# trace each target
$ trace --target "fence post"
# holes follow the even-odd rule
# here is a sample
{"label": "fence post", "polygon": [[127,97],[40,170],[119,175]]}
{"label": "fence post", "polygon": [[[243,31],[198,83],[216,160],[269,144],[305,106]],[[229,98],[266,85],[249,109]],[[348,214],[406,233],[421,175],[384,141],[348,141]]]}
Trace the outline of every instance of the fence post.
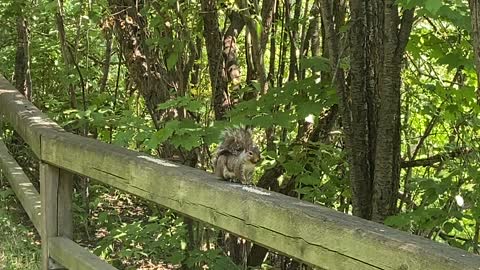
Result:
{"label": "fence post", "polygon": [[68,172],[51,165],[41,162],[40,165],[40,194],[42,205],[42,224],[41,228],[42,250],[42,270],[57,269],[62,269],[62,267],[53,262],[49,253],[48,242],[48,238],[60,236],[68,238],[72,238],[73,231],[71,207],[72,201],[73,179],[72,174]]}
{"label": "fence post", "polygon": [[60,170],[60,177],[58,199],[58,205],[58,235],[66,238],[73,239],[73,225],[72,210],[73,188],[73,175],[71,172],[61,169]]}

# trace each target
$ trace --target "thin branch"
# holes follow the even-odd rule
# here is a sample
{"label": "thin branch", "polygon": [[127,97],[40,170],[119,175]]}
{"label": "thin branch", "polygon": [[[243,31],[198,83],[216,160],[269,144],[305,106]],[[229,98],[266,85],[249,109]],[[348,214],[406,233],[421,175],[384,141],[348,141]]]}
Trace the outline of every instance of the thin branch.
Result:
{"label": "thin branch", "polygon": [[396,58],[397,60],[402,61],[405,50],[410,34],[414,20],[414,14],[415,10],[413,7],[412,9],[408,9],[403,12],[403,16],[402,16],[400,28],[398,34],[398,42],[395,54],[396,54],[395,60]]}
{"label": "thin branch", "polygon": [[447,159],[452,159],[461,156],[469,154],[473,152],[473,150],[469,149],[461,148],[447,153],[443,153],[434,155],[427,158],[413,160],[405,161],[401,161],[401,168],[421,167],[432,166],[437,163],[441,162]]}
{"label": "thin branch", "polygon": [[479,244],[478,246],[480,231],[480,220],[477,219],[475,222],[475,232],[473,240],[473,253],[478,254],[479,254]]}

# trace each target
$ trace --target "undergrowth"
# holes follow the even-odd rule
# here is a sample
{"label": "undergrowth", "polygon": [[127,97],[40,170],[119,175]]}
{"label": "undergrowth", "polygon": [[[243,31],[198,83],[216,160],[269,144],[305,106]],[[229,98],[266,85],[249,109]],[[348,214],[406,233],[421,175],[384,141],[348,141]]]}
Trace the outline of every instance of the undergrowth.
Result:
{"label": "undergrowth", "polygon": [[19,202],[15,198],[14,194],[10,187],[6,184],[4,179],[0,179],[0,270],[24,270],[22,269],[34,270],[39,269],[40,263],[41,248],[38,234],[28,218]]}

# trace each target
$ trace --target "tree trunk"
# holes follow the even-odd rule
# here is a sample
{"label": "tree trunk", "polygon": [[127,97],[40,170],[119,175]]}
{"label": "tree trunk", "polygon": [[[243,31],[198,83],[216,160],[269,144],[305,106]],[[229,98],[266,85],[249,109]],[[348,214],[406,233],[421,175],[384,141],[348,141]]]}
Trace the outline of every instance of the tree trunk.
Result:
{"label": "tree trunk", "polygon": [[100,82],[100,93],[104,93],[107,84],[109,72],[110,70],[111,57],[112,47],[112,34],[111,24],[110,26],[107,20],[104,24],[103,28],[103,32],[105,36],[105,53],[102,72],[103,72],[101,81]]}
{"label": "tree trunk", "polygon": [[26,18],[21,13],[17,18],[17,48],[16,53],[15,72],[14,77],[16,89],[18,89],[27,99],[31,101],[32,93],[31,75],[30,68],[29,43],[28,30],[28,26]]}
{"label": "tree trunk", "polygon": [[394,0],[385,1],[384,12],[384,29],[383,38],[384,42],[383,51],[383,66],[379,88],[378,90],[380,102],[378,110],[378,127],[376,137],[375,170],[373,192],[373,211],[372,220],[379,222],[383,222],[386,217],[395,213],[399,187],[400,171],[400,99],[401,77],[401,67],[406,46],[412,27],[414,14],[413,10],[405,10],[402,17],[401,22],[398,12],[398,7]]}
{"label": "tree trunk", "polygon": [[[231,105],[230,99],[227,86],[228,81],[222,54],[223,49],[222,38],[218,24],[217,1],[215,0],[202,0],[201,2],[203,22],[204,22],[204,34],[207,51],[209,67],[209,71],[212,91],[212,97],[215,116],[216,120],[224,119],[226,111],[227,112]],[[232,35],[228,45],[233,46],[234,39]]]}
{"label": "tree trunk", "polygon": [[298,47],[297,43],[298,37],[298,31],[299,27],[298,20],[291,20],[291,18],[299,18],[301,10],[302,4],[302,0],[296,0],[294,5],[295,7],[293,16],[288,13],[286,14],[287,18],[287,24],[289,27],[290,51],[289,64],[289,72],[288,81],[294,81],[298,72],[298,57],[297,52]]}
{"label": "tree trunk", "polygon": [[[68,47],[65,29],[64,22],[63,0],[57,0],[56,24],[57,24],[58,33],[63,60],[65,65],[65,69],[66,69],[68,73],[73,73],[74,67],[74,61],[73,56],[71,52]],[[77,104],[75,87],[73,83],[68,83],[68,91],[70,95],[70,104],[71,108],[77,108]]]}
{"label": "tree trunk", "polygon": [[244,27],[245,23],[244,20],[238,12],[232,11],[229,17],[230,25],[225,34],[223,38],[223,56],[225,60],[225,68],[227,72],[229,83],[230,81],[234,85],[234,89],[238,88],[238,84],[240,83],[240,68],[237,62],[237,45],[236,41],[238,36]]}
{"label": "tree trunk", "polygon": [[345,88],[345,78],[339,66],[342,48],[339,38],[339,28],[344,21],[336,14],[342,14],[341,6],[330,0],[321,0],[322,19],[325,30],[325,36],[333,70],[333,80],[340,100],[339,104],[345,136],[345,142],[348,155],[352,193],[353,215],[381,222],[388,216],[394,213],[398,194],[400,169],[400,77],[403,55],[413,22],[413,10],[405,10],[401,21],[398,12],[398,6],[392,1],[378,0],[374,1],[350,0],[351,25],[349,36],[350,59],[349,88]]}
{"label": "tree trunk", "polygon": [[144,99],[150,115],[157,129],[160,127],[160,122],[166,118],[166,112],[157,110],[157,105],[166,101],[170,98],[169,93],[169,81],[166,68],[163,62],[150,47],[146,43],[149,36],[147,22],[140,11],[143,7],[143,1],[125,0],[109,0],[109,4],[115,21],[115,32],[123,53],[129,73],[130,73]]}
{"label": "tree trunk", "polygon": [[270,37],[273,20],[276,1],[274,0],[266,0],[262,2],[261,15],[262,20],[261,21],[260,33],[257,32],[258,27],[255,20],[253,20],[246,2],[245,0],[239,1],[240,7],[243,11],[243,15],[247,18],[247,22],[246,22],[251,40],[251,42],[245,41],[248,45],[247,50],[251,49],[251,59],[255,72],[254,76],[258,81],[260,90],[260,94],[264,94],[268,92],[268,84],[265,67],[264,58],[267,43]]}
{"label": "tree trunk", "polygon": [[352,22],[350,37],[350,46],[351,66],[350,73],[351,81],[350,85],[351,93],[351,132],[349,140],[351,143],[351,148],[347,149],[351,152],[351,163],[350,170],[352,191],[353,214],[366,219],[370,219],[372,214],[371,195],[372,183],[373,177],[371,168],[375,165],[370,152],[372,141],[369,140],[371,137],[369,133],[369,116],[372,115],[368,113],[369,105],[369,95],[367,86],[367,82],[369,75],[369,71],[372,67],[367,66],[367,56],[366,52],[367,44],[367,4],[363,1],[350,1],[351,18]]}
{"label": "tree trunk", "polygon": [[476,91],[477,97],[477,103],[480,104],[480,0],[468,0],[469,3],[471,19],[472,31],[473,47],[475,55],[474,60],[476,69],[477,79],[477,87]]}

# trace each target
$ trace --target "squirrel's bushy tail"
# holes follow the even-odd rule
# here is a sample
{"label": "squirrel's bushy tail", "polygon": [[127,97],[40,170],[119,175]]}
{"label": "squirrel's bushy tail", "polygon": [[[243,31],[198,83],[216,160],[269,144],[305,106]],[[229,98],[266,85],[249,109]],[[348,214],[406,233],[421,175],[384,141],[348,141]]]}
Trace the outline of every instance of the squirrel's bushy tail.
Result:
{"label": "squirrel's bushy tail", "polygon": [[251,129],[244,126],[236,126],[234,127],[226,128],[222,135],[221,142],[217,149],[217,155],[230,153],[229,154],[237,155],[240,152],[244,150],[251,149],[254,145],[252,137],[252,133]]}

